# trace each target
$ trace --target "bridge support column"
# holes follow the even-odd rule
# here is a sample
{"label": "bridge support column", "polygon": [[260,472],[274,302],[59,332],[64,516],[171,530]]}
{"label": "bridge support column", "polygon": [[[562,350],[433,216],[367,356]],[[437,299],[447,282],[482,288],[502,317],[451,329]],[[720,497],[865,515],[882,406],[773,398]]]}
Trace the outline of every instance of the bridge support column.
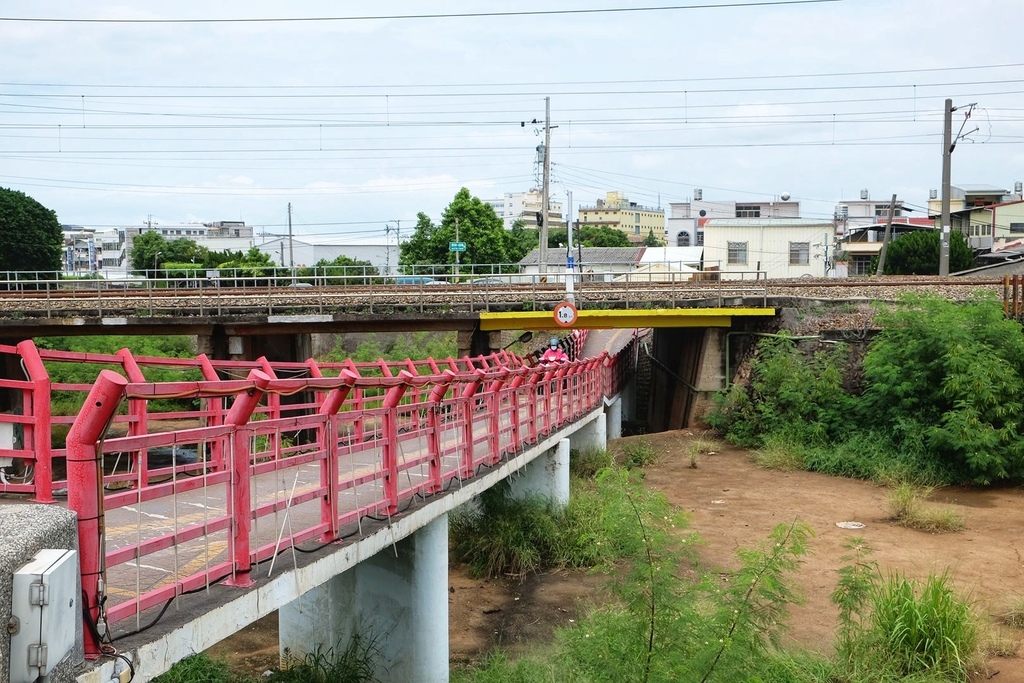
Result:
{"label": "bridge support column", "polygon": [[570,437],[572,448],[579,450],[593,449],[602,450],[607,449],[607,415],[601,415],[572,434]]}
{"label": "bridge support column", "polygon": [[405,683],[409,681],[445,683],[449,680],[448,611],[448,518],[444,514],[410,536],[306,593],[279,611],[280,650],[298,658],[320,646],[324,650],[333,647],[336,653],[344,650],[357,632],[365,643],[373,642],[379,653],[375,677],[383,683]]}
{"label": "bridge support column", "polygon": [[568,505],[570,494],[570,439],[561,439],[555,448],[549,450],[526,465],[511,482],[511,495],[515,498],[536,497],[547,499],[556,508],[563,508]]}
{"label": "bridge support column", "polygon": [[614,398],[605,408],[606,434],[607,439],[616,439],[621,438],[622,434],[623,404],[623,400],[621,395]]}
{"label": "bridge support column", "polygon": [[694,399],[690,424],[702,421],[712,411],[714,394],[707,389],[724,389],[726,380],[724,371],[725,363],[724,349],[727,331],[722,329],[708,327],[705,331],[705,340],[703,357],[697,370],[696,385],[702,389]]}

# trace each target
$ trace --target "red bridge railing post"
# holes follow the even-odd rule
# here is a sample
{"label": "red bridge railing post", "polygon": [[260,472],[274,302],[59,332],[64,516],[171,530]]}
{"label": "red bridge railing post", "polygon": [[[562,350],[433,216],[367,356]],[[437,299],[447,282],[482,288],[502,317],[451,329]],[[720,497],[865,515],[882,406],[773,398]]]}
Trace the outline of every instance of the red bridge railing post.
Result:
{"label": "red bridge railing post", "polygon": [[234,426],[231,436],[231,491],[228,500],[228,511],[232,521],[232,535],[229,548],[229,554],[232,564],[232,577],[225,581],[225,585],[248,587],[254,583],[250,576],[251,566],[250,536],[252,516],[251,499],[251,467],[250,436],[253,430],[246,427],[272,378],[254,368],[247,377],[254,385],[237,396],[225,419],[225,424]]}
{"label": "red bridge railing post", "polygon": [[23,409],[26,415],[32,415],[33,421],[24,425],[24,443],[26,448],[32,448],[35,454],[34,471],[34,479],[35,491],[33,501],[40,503],[54,503],[53,490],[51,386],[50,379],[37,348],[31,340],[26,340],[19,343],[16,347],[24,362],[26,371],[33,386],[29,401],[25,404]]}
{"label": "red bridge railing post", "polygon": [[[102,454],[98,452],[97,443],[116,412],[128,381],[118,373],[106,369],[101,371],[67,436],[68,507],[77,514],[82,588],[84,599],[83,611],[94,625],[99,621],[102,599],[100,588],[104,527],[102,464]],[[93,660],[101,655],[101,647],[89,627],[84,629],[85,656]]]}
{"label": "red bridge railing post", "polygon": [[474,415],[475,411],[474,398],[482,384],[485,371],[478,368],[475,372],[475,378],[466,384],[461,395],[463,415],[463,450],[461,468],[461,477],[466,478],[473,476],[474,468],[474,444],[475,440],[474,427]]}
{"label": "red bridge railing post", "polygon": [[383,416],[382,435],[382,453],[384,476],[384,488],[388,514],[395,514],[398,510],[398,462],[399,454],[398,431],[398,407],[409,386],[408,381],[413,378],[411,374],[403,370],[398,374],[404,383],[389,388],[386,392],[382,407],[385,411]]}
{"label": "red bridge railing post", "polygon": [[442,373],[443,378],[432,388],[429,397],[428,427],[429,471],[430,482],[427,490],[430,494],[439,492],[443,487],[442,476],[442,447],[441,440],[444,422],[441,405],[456,375],[449,368]]}
{"label": "red bridge railing post", "polygon": [[[338,453],[340,436],[338,427],[339,422],[336,416],[358,378],[355,374],[347,370],[342,370],[339,376],[345,383],[325,394],[320,405],[319,414],[326,416],[326,420],[320,431],[324,454],[320,470],[322,483],[327,487],[327,493],[321,500],[321,522],[330,524],[330,530],[321,535],[321,542],[332,542],[338,538],[339,500],[339,458]],[[319,368],[314,364],[310,367],[319,373]],[[316,376],[323,378],[321,373]]]}

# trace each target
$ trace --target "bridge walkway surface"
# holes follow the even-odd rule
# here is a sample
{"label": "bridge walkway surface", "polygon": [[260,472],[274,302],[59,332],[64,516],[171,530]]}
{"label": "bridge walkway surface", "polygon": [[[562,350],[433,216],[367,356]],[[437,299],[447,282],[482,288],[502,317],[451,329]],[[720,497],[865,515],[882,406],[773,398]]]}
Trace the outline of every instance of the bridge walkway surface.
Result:
{"label": "bridge walkway surface", "polygon": [[[627,379],[629,353],[584,358],[554,367],[531,366],[508,352],[473,358],[368,364],[284,363],[137,358],[127,354],[85,357],[36,349],[31,342],[0,348],[0,353],[19,356],[29,380],[0,380],[0,386],[20,396],[14,409],[0,415],[0,421],[18,428],[18,440],[0,454],[21,468],[0,483],[3,492],[29,494],[38,502],[60,501],[77,513],[86,656],[95,660],[122,648],[141,652],[162,630],[154,625],[162,619],[179,626],[255,587],[256,602],[243,617],[235,610],[225,635],[256,619],[271,601],[265,589],[285,574],[347,547],[360,552],[359,539],[386,528],[373,547],[398,541],[403,521],[405,536],[448,509],[420,516],[429,503],[460,491],[472,496],[500,480],[552,445],[573,422],[592,420]],[[93,385],[50,382],[47,369],[61,363],[93,364],[103,368]],[[197,372],[206,380],[147,382],[142,367]],[[81,411],[75,416],[50,410],[52,398],[77,395]],[[163,660],[148,669],[154,676],[189,651],[167,647]],[[574,355],[581,355],[588,332],[579,330],[566,340]],[[93,666],[79,680],[104,680],[114,668]],[[286,594],[300,596],[310,574],[297,575]],[[193,646],[210,640],[208,634],[194,637]],[[65,444],[54,438],[68,427]]]}

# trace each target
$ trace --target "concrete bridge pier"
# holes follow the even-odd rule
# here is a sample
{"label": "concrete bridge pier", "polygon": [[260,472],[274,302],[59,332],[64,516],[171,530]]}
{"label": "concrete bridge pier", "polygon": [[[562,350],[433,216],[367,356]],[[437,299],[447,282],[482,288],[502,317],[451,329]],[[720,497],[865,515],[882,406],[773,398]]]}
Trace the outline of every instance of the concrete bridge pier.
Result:
{"label": "concrete bridge pier", "polygon": [[563,508],[568,505],[570,496],[570,439],[561,439],[556,446],[534,459],[524,467],[510,480],[510,493],[515,498],[537,497],[548,500],[554,508]]}
{"label": "concrete bridge pier", "polygon": [[363,645],[372,645],[375,650],[376,678],[383,683],[445,683],[449,680],[448,611],[448,516],[444,514],[412,534],[308,592],[279,610],[279,641],[281,652],[300,659],[306,653],[333,648],[335,653],[343,652],[357,633]]}
{"label": "concrete bridge pier", "polygon": [[606,405],[605,412],[605,430],[607,439],[616,439],[621,438],[622,434],[623,404],[623,397],[620,395],[615,397]]}
{"label": "concrete bridge pier", "polygon": [[[608,418],[606,412],[603,412],[588,423],[584,425],[570,436],[571,447],[576,450],[583,450],[592,449],[603,450],[607,448],[607,423]],[[621,416],[620,418],[620,429],[621,427]]]}
{"label": "concrete bridge pier", "polygon": [[489,354],[502,349],[502,330],[482,331],[478,327],[472,330],[458,330],[457,335],[457,353],[459,358],[467,356],[472,357]]}

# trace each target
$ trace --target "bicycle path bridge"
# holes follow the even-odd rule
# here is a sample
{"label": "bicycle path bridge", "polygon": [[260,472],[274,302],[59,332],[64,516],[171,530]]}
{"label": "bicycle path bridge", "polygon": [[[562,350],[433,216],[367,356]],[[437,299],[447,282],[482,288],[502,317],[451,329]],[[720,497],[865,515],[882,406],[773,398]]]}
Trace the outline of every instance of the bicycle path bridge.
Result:
{"label": "bicycle path bridge", "polygon": [[[447,513],[510,477],[517,495],[543,495],[562,505],[568,500],[568,448],[604,445],[607,433],[617,436],[636,346],[630,331],[615,331],[616,351],[550,368],[533,367],[507,352],[472,358],[365,364],[337,364],[137,358],[126,352],[103,356],[37,350],[30,340],[0,350],[25,364],[27,380],[0,380],[0,389],[18,394],[21,411],[0,415],[0,422],[20,434],[14,448],[0,448],[0,458],[15,463],[0,484],[6,498],[16,494],[66,506],[72,531],[63,547],[78,550],[82,600],[62,621],[72,629],[79,606],[78,644],[87,661],[75,674],[80,682],[107,683],[124,665],[114,650],[131,661],[140,682],[278,609],[282,646],[297,654],[345,642],[354,633],[379,635],[383,681],[447,681]],[[94,384],[59,384],[46,381],[47,366],[72,362],[101,368]],[[0,528],[12,546],[25,532],[25,517],[40,506],[22,503],[5,506]],[[148,382],[144,373],[156,367],[181,373],[180,381]],[[28,561],[45,541],[30,533],[20,561]],[[579,356],[588,334],[579,330],[567,340]],[[22,654],[0,639],[0,654],[8,662]],[[75,416],[57,408],[82,403]],[[67,661],[57,671],[68,675]]]}

